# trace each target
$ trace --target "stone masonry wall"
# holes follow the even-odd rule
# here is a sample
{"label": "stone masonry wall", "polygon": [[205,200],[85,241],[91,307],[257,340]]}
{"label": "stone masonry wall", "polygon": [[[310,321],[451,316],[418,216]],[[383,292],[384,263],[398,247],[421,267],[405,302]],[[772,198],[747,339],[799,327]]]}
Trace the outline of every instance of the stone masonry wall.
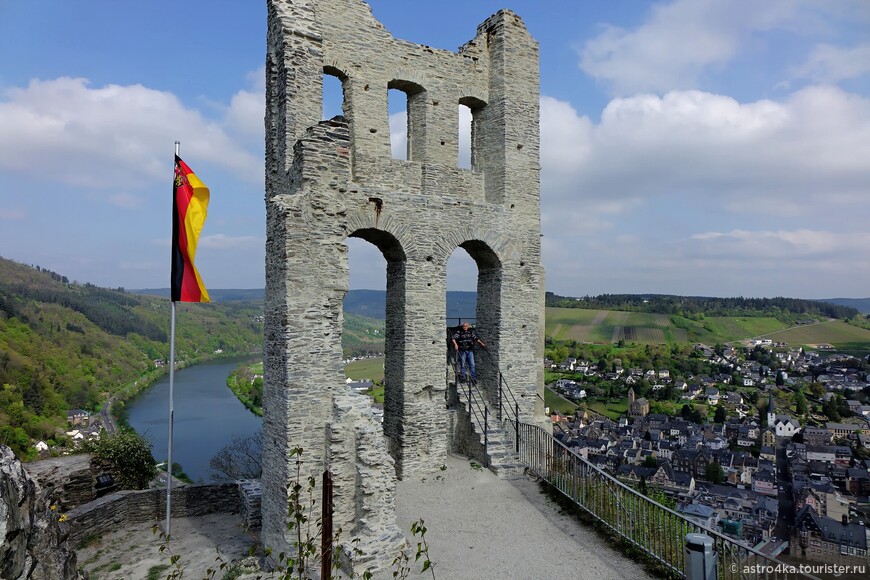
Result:
{"label": "stone masonry wall", "polygon": [[[164,521],[166,512],[166,496],[165,489],[151,489],[147,490],[127,490],[108,495],[77,507],[66,513],[70,527],[69,543],[76,548],[87,536],[99,536],[125,526],[135,523]],[[201,516],[212,513],[239,513],[241,497],[238,483],[190,485],[173,488],[171,509],[173,518]]]}
{"label": "stone masonry wall", "polygon": [[[266,140],[266,208],[267,220],[263,512],[263,540],[275,550],[286,549],[287,484],[295,466],[291,451],[302,447],[308,473],[320,474],[328,462],[338,481],[357,481],[345,513],[389,527],[391,496],[388,482],[371,487],[357,466],[362,460],[379,468],[368,475],[378,482],[388,461],[377,454],[389,450],[398,478],[435,472],[449,451],[451,434],[445,402],[446,261],[462,246],[479,265],[477,328],[487,342],[489,357],[479,357],[481,386],[494,397],[499,369],[521,402],[521,416],[532,420],[543,412],[543,272],[540,261],[538,49],[518,15],[502,10],[478,26],[475,37],[455,53],[394,39],[359,0],[268,0]],[[343,429],[366,432],[359,424],[343,422],[344,377],[341,352],[342,302],[348,289],[347,237],[360,237],[379,247],[387,262],[386,377],[384,432],[388,443],[382,452],[370,439],[353,450]],[[391,159],[387,94],[392,87],[408,95],[408,161]],[[339,77],[344,90],[343,117],[321,122],[323,74]],[[458,104],[472,108],[472,169],[458,169]],[[360,538],[383,533],[381,527],[359,527]],[[365,494],[383,494],[382,501]]]}

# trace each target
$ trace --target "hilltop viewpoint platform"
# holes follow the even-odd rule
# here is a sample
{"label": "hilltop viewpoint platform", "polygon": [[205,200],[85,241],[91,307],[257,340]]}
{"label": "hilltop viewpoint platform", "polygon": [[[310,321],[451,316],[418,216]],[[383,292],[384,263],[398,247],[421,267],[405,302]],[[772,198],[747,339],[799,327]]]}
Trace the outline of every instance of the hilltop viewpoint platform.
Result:
{"label": "hilltop viewpoint platform", "polygon": [[[644,578],[651,576],[640,565],[609,546],[606,539],[561,511],[557,505],[540,491],[537,483],[525,477],[512,480],[503,480],[464,457],[449,455],[443,470],[430,477],[409,479],[398,483],[397,498],[399,523],[411,543],[416,545],[410,531],[412,522],[424,519],[427,530],[426,538],[437,578],[453,580],[510,579],[531,579],[557,577],[600,579]],[[180,555],[186,578],[203,579],[208,568],[214,568],[218,548],[226,561],[242,561],[256,539],[242,529],[242,520],[238,514],[213,514],[205,517],[173,519],[172,552]],[[87,547],[78,550],[78,565],[88,571],[93,579],[145,579],[155,567],[169,565],[169,555],[157,553],[161,540],[151,531],[152,523],[144,523],[91,539]],[[420,575],[417,563],[408,578],[427,578],[430,574]],[[378,580],[392,578],[392,572],[388,571],[375,576]],[[239,578],[255,578],[254,573]],[[166,577],[166,570],[156,577]]]}

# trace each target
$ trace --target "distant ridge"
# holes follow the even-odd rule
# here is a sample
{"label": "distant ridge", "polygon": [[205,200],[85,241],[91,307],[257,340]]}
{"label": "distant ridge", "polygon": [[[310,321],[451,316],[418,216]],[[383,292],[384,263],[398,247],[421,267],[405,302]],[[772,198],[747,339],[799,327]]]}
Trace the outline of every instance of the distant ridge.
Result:
{"label": "distant ridge", "polygon": [[830,303],[842,306],[854,308],[863,314],[870,314],[870,297],[866,298],[857,299],[849,298],[841,298],[819,299],[818,301]]}
{"label": "distant ridge", "polygon": [[[348,292],[344,302],[344,312],[381,320],[385,319],[386,299],[386,291],[380,290],[355,289]],[[476,292],[464,291],[447,291],[447,319],[466,318],[474,318],[476,310]],[[264,289],[209,289],[209,295],[214,303],[238,301],[255,302],[264,301]],[[129,290],[133,293],[158,296],[169,298],[169,288],[152,289]]]}
{"label": "distant ridge", "polygon": [[[208,293],[213,302],[232,302],[236,301],[255,302],[264,300],[264,289],[213,289],[209,288]],[[156,289],[148,289],[128,290],[128,292],[138,294],[158,296],[169,299],[170,293],[170,288],[158,288]]]}

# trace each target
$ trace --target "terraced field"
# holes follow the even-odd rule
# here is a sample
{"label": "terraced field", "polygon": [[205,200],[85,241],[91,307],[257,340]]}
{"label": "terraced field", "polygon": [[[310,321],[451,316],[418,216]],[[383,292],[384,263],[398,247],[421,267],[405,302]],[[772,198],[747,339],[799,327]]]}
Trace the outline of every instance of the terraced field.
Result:
{"label": "terraced field", "polygon": [[827,321],[809,325],[791,327],[773,317],[710,317],[697,321],[677,316],[645,313],[564,308],[546,308],[545,333],[556,341],[574,340],[587,343],[609,344],[624,340],[629,343],[650,344],[670,344],[690,342],[699,342],[711,345],[718,343],[732,342],[752,338],[767,337],[790,344],[814,347],[819,344],[830,344],[839,350],[855,352],[870,352],[870,330],[855,327],[838,320]]}
{"label": "terraced field", "polygon": [[687,330],[675,327],[668,315],[631,312],[591,310],[564,308],[546,308],[546,334],[558,341],[574,340],[589,343],[614,343],[620,340],[645,344],[653,344],[679,342],[684,342],[689,339]]}
{"label": "terraced field", "polygon": [[764,337],[791,344],[815,347],[821,344],[829,344],[841,350],[860,352],[870,351],[870,330],[856,327],[839,320],[830,320],[816,324],[794,327],[779,331],[769,333]]}

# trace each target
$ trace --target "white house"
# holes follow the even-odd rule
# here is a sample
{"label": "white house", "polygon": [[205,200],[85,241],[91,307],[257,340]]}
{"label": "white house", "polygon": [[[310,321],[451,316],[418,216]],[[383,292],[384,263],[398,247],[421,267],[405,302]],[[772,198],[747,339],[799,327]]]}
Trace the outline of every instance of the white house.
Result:
{"label": "white house", "polygon": [[769,423],[769,424],[774,430],[777,437],[791,437],[800,430],[800,424],[797,419],[795,419],[787,415],[777,415],[773,424]]}

